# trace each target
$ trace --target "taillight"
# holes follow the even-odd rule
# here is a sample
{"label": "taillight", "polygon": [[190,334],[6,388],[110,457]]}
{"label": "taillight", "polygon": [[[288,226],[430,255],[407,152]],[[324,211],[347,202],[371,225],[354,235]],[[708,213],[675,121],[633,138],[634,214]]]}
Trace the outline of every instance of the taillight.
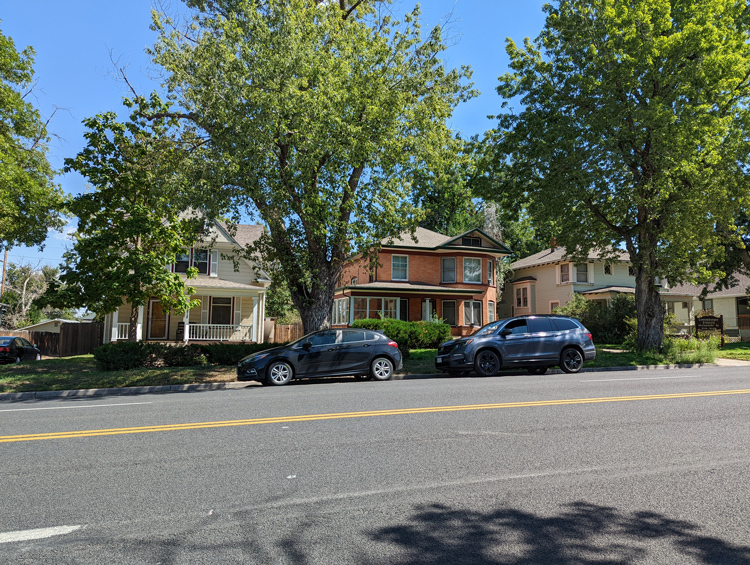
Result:
{"label": "taillight", "polygon": [[0,352],[7,353],[11,352],[10,351],[10,348],[8,347],[0,347]]}
{"label": "taillight", "polygon": [[398,344],[394,341],[390,340],[392,341],[389,341],[388,345],[391,346],[398,348]]}
{"label": "taillight", "polygon": [[583,334],[586,335],[593,344],[593,337],[591,333],[587,333]]}

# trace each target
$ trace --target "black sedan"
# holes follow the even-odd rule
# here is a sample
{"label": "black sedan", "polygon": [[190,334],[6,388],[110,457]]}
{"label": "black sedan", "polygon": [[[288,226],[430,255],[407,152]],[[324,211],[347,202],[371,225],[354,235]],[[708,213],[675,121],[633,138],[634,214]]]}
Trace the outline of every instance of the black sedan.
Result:
{"label": "black sedan", "polygon": [[8,336],[0,336],[0,363],[18,363],[29,360],[41,360],[41,353],[34,343],[33,345],[25,339],[20,337]]}
{"label": "black sedan", "polygon": [[332,329],[311,333],[288,345],[267,350],[244,357],[238,364],[237,369],[238,380],[243,381],[255,380],[272,385],[285,385],[294,378],[301,378],[331,376],[352,376],[385,380],[391,379],[395,371],[402,368],[402,357],[396,342],[379,332],[360,329]]}

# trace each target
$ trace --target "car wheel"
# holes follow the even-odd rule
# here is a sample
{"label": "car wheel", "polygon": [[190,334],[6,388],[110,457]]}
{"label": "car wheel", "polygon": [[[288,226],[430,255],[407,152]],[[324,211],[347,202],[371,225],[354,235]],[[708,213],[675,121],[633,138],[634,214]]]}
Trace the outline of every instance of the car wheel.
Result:
{"label": "car wheel", "polygon": [[36,361],[40,361],[41,359],[41,354],[37,353],[35,359]]}
{"label": "car wheel", "polygon": [[572,347],[570,347],[563,350],[561,357],[560,368],[566,373],[576,373],[581,370],[583,363],[583,357],[580,351]]}
{"label": "car wheel", "polygon": [[267,370],[267,377],[266,382],[271,385],[279,386],[287,384],[292,379],[293,373],[292,367],[287,363],[283,361],[277,361],[270,365]]}
{"label": "car wheel", "polygon": [[15,363],[19,364],[20,362],[21,364],[21,358],[20,356],[16,356]]}
{"label": "car wheel", "polygon": [[391,361],[384,357],[378,357],[372,361],[370,374],[375,380],[382,381],[391,379],[393,375],[393,365]]}
{"label": "car wheel", "polygon": [[483,350],[476,356],[475,363],[475,371],[481,376],[493,376],[500,370],[500,359],[496,353],[490,350]]}
{"label": "car wheel", "polygon": [[548,367],[531,367],[527,368],[528,373],[534,375],[541,375],[545,374],[548,370]]}

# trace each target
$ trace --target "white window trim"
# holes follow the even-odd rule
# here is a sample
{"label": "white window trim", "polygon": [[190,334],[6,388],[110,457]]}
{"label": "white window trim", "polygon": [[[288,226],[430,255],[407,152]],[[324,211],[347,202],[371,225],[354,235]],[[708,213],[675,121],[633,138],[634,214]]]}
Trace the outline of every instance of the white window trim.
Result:
{"label": "white window trim", "polygon": [[[391,258],[392,259],[391,266],[391,280],[396,281],[409,281],[409,255],[397,255],[393,254]],[[406,258],[406,278],[394,278],[394,258],[401,257]]]}
{"label": "white window trim", "polygon": [[[482,320],[484,307],[481,300],[475,300],[472,299],[463,301],[464,317],[464,326],[470,326],[473,322],[475,325],[475,327],[480,327],[484,324]],[[479,313],[480,319],[478,324],[475,322],[467,321],[465,316],[466,306],[467,303],[471,304],[471,311],[473,316],[474,310],[474,304],[480,304]]]}
{"label": "white window trim", "polygon": [[[462,284],[474,284],[481,285],[483,280],[482,275],[482,262],[481,258],[467,257],[462,257]],[[467,281],[466,279],[465,264],[467,260],[475,261],[479,261],[480,271],[479,281]]]}
{"label": "white window trim", "polygon": [[[572,284],[571,276],[572,272],[571,263],[562,263],[557,266],[556,271],[557,285],[567,285]],[[564,265],[568,265],[568,280],[563,282],[562,278],[562,268]]]}
{"label": "white window trim", "polygon": [[[592,284],[593,282],[591,274],[591,263],[579,263],[574,265],[573,271],[575,274],[575,284]],[[586,266],[586,281],[579,281],[578,278],[579,271],[578,270],[579,266]]]}
{"label": "white window trim", "polygon": [[[602,272],[604,276],[614,276],[614,264],[609,263],[611,264],[604,263],[606,264],[603,264]],[[609,274],[606,271],[606,267],[609,266],[610,270]]]}
{"label": "white window trim", "polygon": [[491,323],[496,321],[496,303],[493,301],[488,301],[487,306],[487,323]]}
{"label": "white window trim", "polygon": [[209,255],[208,276],[213,277],[218,277],[219,252],[215,249],[209,250]]}
{"label": "white window trim", "polygon": [[[457,257],[441,257],[441,283],[446,284],[452,284],[457,283]],[[454,262],[454,280],[450,281],[444,280],[444,273],[443,262],[447,259],[452,259]]]}
{"label": "white window trim", "polygon": [[[560,301],[558,300],[552,300],[554,301],[549,301],[549,311],[550,315],[552,313],[554,308],[559,308],[560,306]],[[553,306],[553,304],[555,304],[558,306]]]}
{"label": "white window trim", "polygon": [[487,283],[489,286],[493,286],[495,277],[495,273],[494,262],[491,260],[487,260]]}

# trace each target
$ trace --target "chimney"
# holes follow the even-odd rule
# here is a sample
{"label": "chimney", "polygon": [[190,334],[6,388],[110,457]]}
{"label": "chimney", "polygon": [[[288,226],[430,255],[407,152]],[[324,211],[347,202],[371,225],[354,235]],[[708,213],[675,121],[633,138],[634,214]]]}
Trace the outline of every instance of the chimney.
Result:
{"label": "chimney", "polygon": [[554,251],[557,246],[557,241],[556,237],[552,237],[550,241],[550,250],[553,251]]}

